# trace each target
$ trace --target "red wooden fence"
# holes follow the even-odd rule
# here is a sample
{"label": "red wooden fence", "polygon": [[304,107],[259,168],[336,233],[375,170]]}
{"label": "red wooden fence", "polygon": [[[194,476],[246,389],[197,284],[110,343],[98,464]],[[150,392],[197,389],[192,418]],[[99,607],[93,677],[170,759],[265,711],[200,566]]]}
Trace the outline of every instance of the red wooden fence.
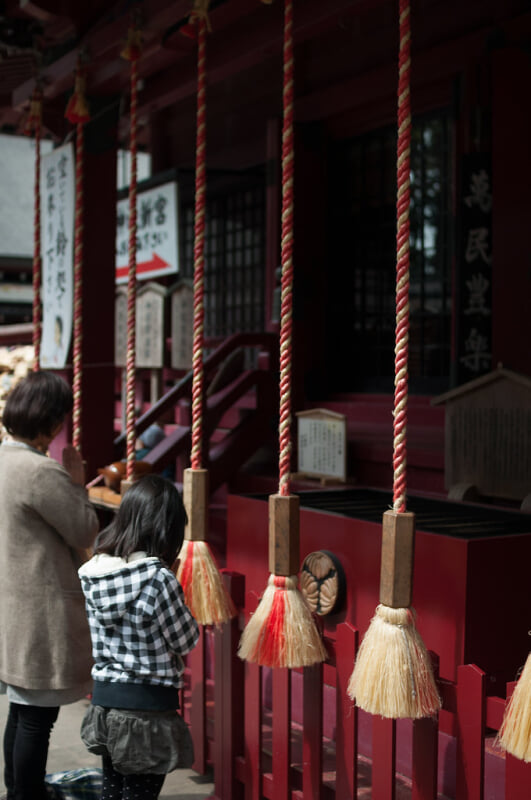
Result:
{"label": "red wooden fence", "polygon": [[[457,682],[439,681],[443,709],[455,731],[455,793],[438,795],[440,736],[436,718],[406,723],[372,717],[372,753],[361,753],[358,747],[361,715],[345,693],[358,646],[358,633],[349,623],[340,623],[325,639],[329,655],[328,663],[300,670],[268,670],[240,661],[236,652],[246,617],[256,605],[256,598],[244,596],[244,576],[226,572],[225,579],[230,593],[241,612],[239,618],[219,630],[204,629],[198,646],[188,659],[184,709],[194,737],[197,771],[204,774],[209,764],[213,765],[215,792],[210,800],[349,800],[362,797],[377,800],[433,800],[450,796],[456,800],[531,800],[531,765],[499,753],[501,769],[505,771],[504,788],[485,784],[485,744],[501,726],[506,700],[486,695],[486,675],[475,665],[460,666]],[[397,743],[404,745],[404,724],[411,726],[410,764],[401,776],[397,770]],[[330,718],[330,697],[335,698],[334,735],[324,736],[325,720]],[[294,686],[298,691],[299,708],[294,700]]]}

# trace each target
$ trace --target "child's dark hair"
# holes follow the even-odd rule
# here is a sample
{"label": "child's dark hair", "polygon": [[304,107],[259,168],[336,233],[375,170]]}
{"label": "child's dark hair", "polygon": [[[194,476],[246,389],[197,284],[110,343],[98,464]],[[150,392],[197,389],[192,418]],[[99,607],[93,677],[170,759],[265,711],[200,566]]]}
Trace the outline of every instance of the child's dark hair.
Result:
{"label": "child's dark hair", "polygon": [[149,474],[134,483],[123,497],[113,522],[98,535],[94,547],[94,553],[105,553],[127,559],[134,551],[145,551],[148,556],[158,557],[169,566],[173,564],[182,546],[187,516],[180,494],[173,483],[158,475]]}
{"label": "child's dark hair", "polygon": [[4,409],[2,421],[7,431],[14,436],[31,440],[42,434],[50,436],[71,410],[73,405],[72,391],[64,380],[54,373],[46,371],[31,372],[16,385],[8,396]]}

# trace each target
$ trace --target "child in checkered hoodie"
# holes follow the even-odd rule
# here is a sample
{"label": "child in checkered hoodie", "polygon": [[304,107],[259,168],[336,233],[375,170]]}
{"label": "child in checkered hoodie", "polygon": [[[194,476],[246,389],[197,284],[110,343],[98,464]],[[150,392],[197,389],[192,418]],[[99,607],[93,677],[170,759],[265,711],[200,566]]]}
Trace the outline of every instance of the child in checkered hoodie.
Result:
{"label": "child in checkered hoodie", "polygon": [[94,681],[92,702],[82,723],[82,739],[90,751],[102,755],[103,769],[102,800],[125,800],[132,797],[149,800],[159,797],[165,775],[177,767],[190,767],[193,760],[193,748],[187,726],[177,710],[184,666],[182,657],[194,647],[199,635],[198,626],[184,602],[183,592],[173,570],[183,539],[187,518],[180,494],[171,482],[157,475],[147,475],[132,485],[123,498],[113,522],[96,539],[93,558],[79,570],[90,625],[94,663],[92,674]]}

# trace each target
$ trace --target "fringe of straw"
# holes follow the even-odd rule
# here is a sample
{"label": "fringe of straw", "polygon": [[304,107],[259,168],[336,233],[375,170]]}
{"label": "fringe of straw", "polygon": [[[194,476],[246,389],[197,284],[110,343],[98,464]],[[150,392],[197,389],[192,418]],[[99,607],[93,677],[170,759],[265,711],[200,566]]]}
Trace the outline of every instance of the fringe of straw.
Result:
{"label": "fringe of straw", "polygon": [[221,576],[207,542],[202,540],[194,541],[185,539],[179,555],[180,563],[177,576],[183,588],[186,602],[192,614],[200,625],[220,625],[227,622],[236,615],[236,609],[223,583]]}
{"label": "fringe of straw", "polygon": [[504,718],[497,742],[502,748],[515,757],[527,763],[531,761],[531,653],[530,653],[506,710]]}
{"label": "fringe of straw", "polygon": [[416,628],[412,611],[406,608],[395,609],[379,604],[360,648],[347,690],[350,697],[356,701],[356,705],[372,714],[394,719],[403,718],[416,719],[435,715],[441,706],[427,650]]}
{"label": "fringe of straw", "polygon": [[309,666],[326,660],[327,654],[321,637],[311,613],[298,589],[296,576],[285,577],[270,575],[266,589],[255,612],[251,617],[241,637],[238,654],[244,660],[257,663],[262,666],[295,668]]}

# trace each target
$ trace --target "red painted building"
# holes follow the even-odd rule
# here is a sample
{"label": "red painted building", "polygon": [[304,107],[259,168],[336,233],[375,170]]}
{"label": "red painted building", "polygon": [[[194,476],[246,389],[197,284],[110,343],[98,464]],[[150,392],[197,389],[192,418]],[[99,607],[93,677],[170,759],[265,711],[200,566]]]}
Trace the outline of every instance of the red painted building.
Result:
{"label": "red painted building", "polygon": [[[445,406],[431,400],[502,366],[524,377],[530,377],[531,219],[531,107],[529,103],[531,12],[529,0],[413,0],[411,10],[411,101],[412,107],[408,460],[408,488],[412,495],[445,498]],[[392,483],[392,422],[395,320],[398,4],[389,0],[294,0],[295,220],[294,224],[293,411],[321,406],[347,415],[348,482],[388,490]],[[84,453],[91,471],[115,459],[114,278],[117,150],[129,146],[129,66],[120,56],[134,8],[144,39],[139,67],[139,143],[151,155],[153,176],[175,171],[180,191],[179,235],[181,275],[192,279],[197,53],[196,41],[185,34],[192,0],[146,0],[136,4],[98,0],[5,0],[0,17],[0,130],[14,132],[27,111],[38,71],[44,94],[44,132],[59,144],[73,131],[64,116],[79,53],[84,55],[92,120],[85,125],[84,322]],[[237,333],[278,334],[278,275],[281,229],[282,3],[253,0],[211,0],[207,52],[207,208],[205,294],[205,334],[213,347]],[[438,561],[437,580],[429,584],[431,522],[421,529],[418,592],[426,598],[425,617],[431,647],[442,654],[441,677],[453,682],[459,664],[484,657],[497,691],[515,672],[528,650],[529,590],[511,578],[510,559],[525,559],[531,535],[524,525],[504,546],[502,520],[497,544],[449,543]],[[275,490],[276,421],[268,405],[246,451],[226,445],[216,485],[222,488],[212,512],[214,527],[228,543],[219,545],[229,569],[245,572],[250,589],[258,592],[267,570],[265,541],[248,555],[240,525],[251,507],[236,494]],[[484,630],[479,597],[484,573],[489,575],[489,607],[524,608],[510,627],[510,655],[502,664]],[[350,604],[342,619],[364,631],[378,588],[363,584],[348,594]],[[339,521],[337,545],[347,563],[358,548],[372,566],[379,550],[365,529],[350,552],[348,525]],[[236,429],[244,394],[226,399],[212,413]],[[170,390],[185,374],[166,368],[163,387]],[[278,387],[273,357],[256,361]],[[184,393],[178,394],[177,426],[187,424]],[[530,404],[521,409],[522,438],[529,437]],[[524,456],[522,470],[531,491],[531,458]],[[451,614],[443,621],[446,591],[453,591]],[[212,435],[212,463],[224,448]],[[508,497],[491,495],[480,499],[503,506]],[[256,530],[263,529],[263,512],[254,510]],[[232,493],[227,524],[224,517],[227,490]],[[166,459],[186,458],[176,445]],[[308,527],[312,548],[319,546],[317,533]],[[525,496],[509,499],[514,513]],[[360,567],[353,565],[346,581],[354,580]]]}

